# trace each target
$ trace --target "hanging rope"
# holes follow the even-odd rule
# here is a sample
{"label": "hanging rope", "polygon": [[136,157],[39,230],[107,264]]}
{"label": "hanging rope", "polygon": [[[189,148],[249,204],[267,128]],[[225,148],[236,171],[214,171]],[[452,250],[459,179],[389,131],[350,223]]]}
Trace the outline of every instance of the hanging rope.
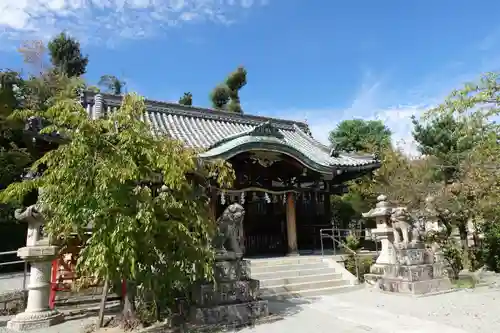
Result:
{"label": "hanging rope", "polygon": [[263,188],[257,187],[251,187],[240,189],[223,189],[215,187],[212,188],[216,190],[216,191],[227,194],[239,194],[243,192],[263,192],[275,195],[278,195],[285,194],[293,192],[294,193],[300,193],[303,192],[295,189],[278,190],[280,191],[275,190],[271,190]]}

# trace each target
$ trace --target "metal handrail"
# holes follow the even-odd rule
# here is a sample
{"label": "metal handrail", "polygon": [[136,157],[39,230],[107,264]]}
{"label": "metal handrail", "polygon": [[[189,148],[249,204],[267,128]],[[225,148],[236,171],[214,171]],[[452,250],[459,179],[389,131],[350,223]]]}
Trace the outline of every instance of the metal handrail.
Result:
{"label": "metal handrail", "polygon": [[342,234],[348,234],[353,232],[353,230],[357,236],[366,240],[370,240],[374,242],[375,247],[375,251],[378,255],[379,252],[378,245],[379,242],[371,236],[371,232],[369,235],[370,235],[367,239],[367,234],[369,229],[365,228],[357,228],[353,229],[345,228],[339,228],[334,225],[332,229],[329,228],[324,230],[333,230],[333,235],[337,234],[338,239],[342,239]]}
{"label": "metal handrail", "polygon": [[[321,252],[323,257],[324,255],[324,249],[323,238],[327,238],[331,239],[334,243],[334,255],[336,255],[336,247],[335,245],[337,244],[345,249],[349,252],[354,255],[356,272],[356,276],[358,280],[359,281],[360,281],[359,270],[359,266],[358,253],[350,248],[344,243],[335,238],[335,235],[334,230],[336,229],[331,228],[329,229],[320,229],[320,234]],[[331,234],[327,233],[324,231],[330,231],[333,233]]]}
{"label": "metal handrail", "polygon": [[[26,261],[22,260],[17,260],[19,261],[4,262],[0,262],[0,266],[6,266],[20,263],[24,263]],[[4,255],[17,254],[17,251],[7,251],[3,252],[0,252],[0,256]]]}
{"label": "metal handrail", "polygon": [[[0,261],[0,266],[5,266],[17,264],[24,263],[23,280],[23,291],[26,292],[27,288],[26,286],[27,282],[28,262],[24,260],[15,260],[17,261],[1,262]],[[4,252],[0,252],[0,257],[3,256],[8,255],[17,254],[17,251],[6,251]]]}

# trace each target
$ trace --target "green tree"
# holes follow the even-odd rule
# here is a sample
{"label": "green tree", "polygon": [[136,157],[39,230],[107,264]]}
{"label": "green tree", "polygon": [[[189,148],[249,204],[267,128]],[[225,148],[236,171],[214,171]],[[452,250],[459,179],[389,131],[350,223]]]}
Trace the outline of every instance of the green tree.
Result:
{"label": "green tree", "polygon": [[126,84],[126,82],[118,79],[116,76],[112,75],[102,75],[98,83],[98,85],[104,87],[106,91],[106,92],[110,93],[114,95],[121,95]]}
{"label": "green tree", "polygon": [[500,235],[492,225],[498,223],[496,216],[496,203],[497,197],[495,189],[500,183],[496,166],[500,161],[500,151],[498,147],[498,138],[499,128],[491,118],[499,114],[498,94],[500,87],[498,81],[498,73],[486,73],[477,83],[468,83],[461,89],[453,91],[444,102],[428,112],[423,119],[426,125],[420,126],[417,122],[416,131],[416,139],[420,141],[422,150],[432,155],[437,161],[437,168],[444,176],[443,185],[436,195],[436,201],[439,208],[442,222],[447,226],[449,236],[452,228],[458,228],[462,244],[463,264],[465,268],[469,265],[468,233],[467,226],[469,222],[481,223],[484,230],[490,230],[490,237],[485,237],[485,247],[495,250],[488,253],[496,252],[496,256],[500,257],[496,246],[490,242],[494,239],[500,242]]}
{"label": "green tree", "polygon": [[329,139],[331,143],[337,150],[349,152],[379,152],[383,149],[389,147],[391,143],[391,131],[379,120],[373,120],[354,119],[341,121],[334,130],[330,132]]}
{"label": "green tree", "polygon": [[475,136],[464,135],[464,131],[469,125],[464,119],[460,119],[449,113],[444,114],[437,114],[431,118],[427,117],[425,120],[417,120],[415,116],[411,118],[414,126],[413,133],[413,137],[418,144],[418,148],[421,153],[425,155],[432,156],[438,161],[437,168],[441,179],[445,182],[453,181],[459,173],[460,164],[470,151],[474,145]]}
{"label": "green tree", "polygon": [[[357,119],[345,120],[338,124],[336,128],[330,132],[329,139],[332,145],[336,150],[350,152],[373,153],[380,155],[385,151],[390,151],[391,145],[391,131],[380,121],[369,121]],[[371,175],[366,175],[354,181],[348,182],[350,192],[332,200],[334,207],[332,207],[333,211],[338,210],[340,219],[345,227],[352,220],[360,219],[362,213],[368,211],[376,201],[378,195],[375,191],[374,182],[375,177]],[[382,169],[386,165],[382,163]]]}
{"label": "green tree", "polygon": [[[44,170],[40,178],[12,184],[0,193],[0,202],[18,201],[33,189],[44,188],[39,200],[43,204],[47,230],[51,237],[63,240],[75,233],[83,237],[86,228],[91,225],[92,233],[80,255],[77,268],[81,276],[96,277],[106,281],[118,281],[122,279],[133,282],[138,288],[129,288],[123,314],[126,321],[135,320],[135,291],[148,291],[152,293],[154,310],[165,304],[172,305],[174,295],[197,279],[211,278],[213,253],[209,244],[212,237],[214,224],[209,218],[205,187],[211,178],[222,186],[229,186],[234,176],[232,169],[224,162],[198,163],[195,152],[166,137],[155,137],[140,117],[146,111],[143,99],[133,95],[125,96],[121,108],[107,119],[90,120],[73,92],[82,84],[73,78],[71,85],[61,90],[68,93],[58,95],[43,115],[52,125],[44,129],[44,133],[59,131],[69,142],[47,153],[33,164],[32,169]],[[17,112],[17,118],[33,115],[29,110]]]}
{"label": "green tree", "polygon": [[18,179],[24,169],[29,163],[31,159],[29,152],[26,150],[26,146],[23,134],[23,123],[9,118],[15,109],[20,106],[21,98],[21,92],[24,86],[24,82],[17,72],[11,71],[0,72],[0,166],[0,189],[6,185]]}
{"label": "green tree", "polygon": [[193,101],[192,96],[193,95],[189,92],[186,92],[179,100],[179,104],[188,106],[192,106]]}
{"label": "green tree", "polygon": [[[17,72],[9,70],[0,72],[0,173],[0,191],[13,182],[19,180],[24,170],[33,159],[26,147],[26,141],[23,132],[23,123],[10,118],[15,109],[19,107],[22,100],[22,95],[24,87],[24,81]],[[13,220],[13,205],[3,205],[0,208],[0,223]]]}
{"label": "green tree", "polygon": [[86,72],[86,68],[88,64],[88,57],[82,55],[79,42],[64,32],[62,32],[51,40],[48,44],[51,62],[54,67],[61,73],[65,74],[69,77],[76,77],[80,76]]}
{"label": "green tree", "polygon": [[239,93],[242,88],[246,85],[247,81],[247,72],[245,68],[240,66],[236,70],[229,74],[224,84],[218,85],[212,92],[210,97],[212,102],[213,107],[219,109],[226,109],[229,111],[237,113],[243,113],[240,100]]}

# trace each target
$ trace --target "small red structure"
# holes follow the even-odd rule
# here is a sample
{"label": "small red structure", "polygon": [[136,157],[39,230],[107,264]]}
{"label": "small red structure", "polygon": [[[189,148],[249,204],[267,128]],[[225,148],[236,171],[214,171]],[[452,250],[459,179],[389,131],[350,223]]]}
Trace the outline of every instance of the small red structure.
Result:
{"label": "small red structure", "polygon": [[71,239],[62,249],[58,257],[52,262],[51,283],[51,289],[49,303],[50,308],[53,309],[55,305],[56,295],[58,291],[71,291],[75,281],[77,280],[76,269],[76,264],[81,247],[81,243],[73,239]]}
{"label": "small red structure", "polygon": [[[76,281],[80,278],[76,272],[76,266],[78,258],[84,242],[75,237],[67,240],[61,250],[57,258],[52,262],[51,281],[51,287],[49,303],[50,308],[53,309],[55,306],[57,294],[59,292],[69,292],[74,290]],[[94,280],[85,288],[89,288],[101,286],[100,281]],[[122,296],[126,294],[126,284],[124,280],[121,287]]]}

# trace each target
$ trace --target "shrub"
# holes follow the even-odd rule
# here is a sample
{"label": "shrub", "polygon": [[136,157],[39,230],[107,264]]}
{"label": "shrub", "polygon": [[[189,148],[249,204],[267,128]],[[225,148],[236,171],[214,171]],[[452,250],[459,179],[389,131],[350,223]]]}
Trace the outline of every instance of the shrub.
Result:
{"label": "shrub", "polygon": [[[364,275],[370,272],[370,268],[374,262],[372,257],[370,256],[358,256],[359,274],[358,280],[361,282],[364,282]],[[352,274],[356,276],[357,272],[356,271],[356,259],[354,255],[349,255],[346,260],[345,263],[345,268]]]}
{"label": "shrub", "polygon": [[488,269],[496,272],[500,272],[500,225],[497,223],[489,223],[484,226],[484,238],[482,241],[483,246],[482,249],[482,258]]}

